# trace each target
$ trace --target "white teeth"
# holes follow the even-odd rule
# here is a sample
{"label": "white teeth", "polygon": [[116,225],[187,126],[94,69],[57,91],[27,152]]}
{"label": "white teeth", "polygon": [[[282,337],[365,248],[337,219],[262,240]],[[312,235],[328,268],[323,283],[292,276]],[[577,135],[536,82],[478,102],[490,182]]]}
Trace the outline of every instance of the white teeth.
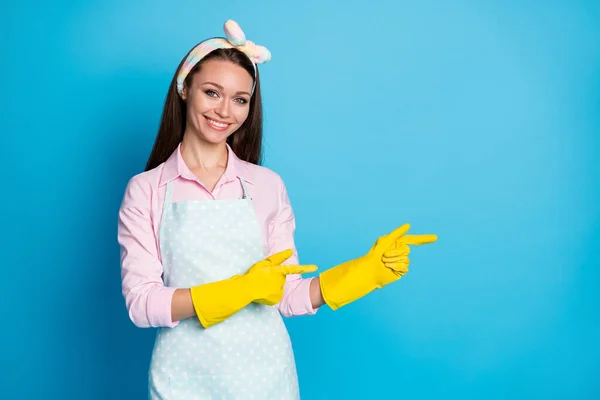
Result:
{"label": "white teeth", "polygon": [[222,123],[215,121],[211,119],[208,119],[209,122],[213,125],[220,128],[224,128],[228,126],[228,124],[226,123]]}

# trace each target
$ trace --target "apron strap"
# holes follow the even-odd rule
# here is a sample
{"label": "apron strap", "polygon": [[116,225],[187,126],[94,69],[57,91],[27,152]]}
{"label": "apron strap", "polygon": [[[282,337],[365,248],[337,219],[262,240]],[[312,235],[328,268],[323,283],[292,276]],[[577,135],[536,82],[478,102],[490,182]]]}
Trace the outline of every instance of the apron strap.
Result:
{"label": "apron strap", "polygon": [[171,204],[172,200],[171,201],[172,195],[172,185],[173,181],[167,183],[165,197],[163,205],[163,213],[166,211]]}
{"label": "apron strap", "polygon": [[[172,197],[172,188],[173,180],[172,182],[167,183],[164,202],[163,203],[161,221],[159,231],[159,255],[162,260],[162,241],[165,236],[164,229],[165,224],[167,216],[171,209]],[[169,276],[167,264],[163,263],[163,269],[162,280]],[[169,283],[165,281],[165,284]]]}
{"label": "apron strap", "polygon": [[242,199],[252,198],[250,198],[248,192],[246,185],[243,179],[242,178],[238,178],[240,181],[243,191]]}
{"label": "apron strap", "polygon": [[167,183],[164,201],[163,203],[161,220],[160,229],[159,229],[161,238],[163,235],[163,227],[165,224],[163,223],[166,219],[172,207],[171,208],[172,199],[171,201],[172,195],[172,185],[173,181]]}

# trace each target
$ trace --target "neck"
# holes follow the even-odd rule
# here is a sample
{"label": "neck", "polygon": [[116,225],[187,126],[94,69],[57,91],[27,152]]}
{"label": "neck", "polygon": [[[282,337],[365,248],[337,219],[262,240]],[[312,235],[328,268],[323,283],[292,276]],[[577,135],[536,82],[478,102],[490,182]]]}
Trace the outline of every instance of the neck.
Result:
{"label": "neck", "polygon": [[202,170],[206,170],[218,168],[225,168],[227,165],[228,157],[226,144],[225,142],[216,144],[206,142],[192,134],[184,134],[181,146],[181,156],[186,164],[192,171],[196,169]]}

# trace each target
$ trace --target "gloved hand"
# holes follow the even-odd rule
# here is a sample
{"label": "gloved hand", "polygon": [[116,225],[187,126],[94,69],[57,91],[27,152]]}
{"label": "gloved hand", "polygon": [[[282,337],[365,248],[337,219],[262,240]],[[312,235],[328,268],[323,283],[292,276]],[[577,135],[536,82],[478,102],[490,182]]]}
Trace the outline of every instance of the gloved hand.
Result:
{"label": "gloved hand", "polygon": [[317,271],[316,265],[280,265],[294,253],[289,249],[270,256],[252,265],[244,274],[236,275],[228,279],[197,286],[190,289],[193,303],[196,313],[202,325],[207,328],[225,320],[252,302],[256,302],[267,305],[274,305],[282,299],[284,286],[287,274],[299,274]]}
{"label": "gloved hand", "polygon": [[250,286],[254,288],[253,293],[253,301],[267,305],[274,305],[281,301],[283,294],[284,285],[286,282],[286,276],[292,274],[302,274],[316,271],[318,269],[316,265],[282,265],[283,262],[293,255],[292,249],[290,249],[274,254],[262,261],[255,264],[249,268],[245,275]]}
{"label": "gloved hand", "polygon": [[399,279],[408,271],[410,249],[408,245],[419,245],[431,243],[437,240],[437,235],[404,235],[410,228],[410,224],[405,224],[392,232],[379,238],[371,248],[369,252],[363,256],[343,263],[321,273],[319,277],[321,290],[323,298],[330,307],[335,310],[356,300],[371,292]]}

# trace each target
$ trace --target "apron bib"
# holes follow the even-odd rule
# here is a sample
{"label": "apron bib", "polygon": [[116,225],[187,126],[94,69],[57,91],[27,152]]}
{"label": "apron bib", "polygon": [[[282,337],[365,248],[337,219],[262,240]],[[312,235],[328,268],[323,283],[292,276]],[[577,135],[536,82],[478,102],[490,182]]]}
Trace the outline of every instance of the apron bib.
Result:
{"label": "apron bib", "polygon": [[[196,317],[182,320],[175,328],[158,328],[149,371],[149,395],[152,400],[237,399],[273,400],[278,399],[292,400],[299,399],[298,381],[291,341],[277,307],[252,303],[228,319],[207,329],[203,328]],[[243,198],[232,200],[206,200],[171,202],[172,182],[167,184],[160,231],[160,246],[166,286],[184,288],[226,279],[245,272],[250,266],[264,258],[260,228],[245,183],[240,179],[243,190]]]}

